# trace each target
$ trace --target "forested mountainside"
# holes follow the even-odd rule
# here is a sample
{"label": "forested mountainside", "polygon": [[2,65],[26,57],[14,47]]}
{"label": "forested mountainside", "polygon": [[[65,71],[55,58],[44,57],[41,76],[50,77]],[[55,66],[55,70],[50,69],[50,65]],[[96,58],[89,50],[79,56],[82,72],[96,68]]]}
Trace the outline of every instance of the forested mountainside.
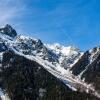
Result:
{"label": "forested mountainside", "polygon": [[0,74],[1,78],[0,85],[5,92],[6,93],[7,93],[11,100],[86,100],[88,98],[90,100],[98,100],[97,98],[88,94],[84,93],[77,92],[73,91],[67,87],[64,83],[55,77],[50,73],[47,71],[40,65],[37,62],[29,60],[22,56],[17,55],[12,51],[7,51],[3,54],[2,67],[0,68],[1,72]]}

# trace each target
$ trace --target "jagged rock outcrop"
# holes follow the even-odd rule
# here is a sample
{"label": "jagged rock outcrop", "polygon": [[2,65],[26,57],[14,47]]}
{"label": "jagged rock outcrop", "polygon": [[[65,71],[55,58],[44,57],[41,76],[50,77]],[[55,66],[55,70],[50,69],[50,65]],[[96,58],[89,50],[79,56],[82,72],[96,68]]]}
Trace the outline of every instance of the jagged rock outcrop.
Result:
{"label": "jagged rock outcrop", "polygon": [[16,33],[15,29],[13,29],[8,23],[4,28],[0,28],[0,33],[5,34],[9,36],[15,38],[13,37],[17,36],[17,31]]}

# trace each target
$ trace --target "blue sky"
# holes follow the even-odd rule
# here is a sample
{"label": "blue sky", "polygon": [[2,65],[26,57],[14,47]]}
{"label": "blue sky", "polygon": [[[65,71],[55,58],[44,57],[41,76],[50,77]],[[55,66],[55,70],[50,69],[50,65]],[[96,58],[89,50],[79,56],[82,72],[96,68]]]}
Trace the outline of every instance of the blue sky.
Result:
{"label": "blue sky", "polygon": [[7,23],[12,25],[18,32],[18,33],[37,38],[41,39],[44,43],[54,43],[54,42],[62,44],[66,46],[69,45],[74,45],[82,50],[87,50],[93,47],[100,45],[100,0],[0,0],[0,26],[7,24]]}

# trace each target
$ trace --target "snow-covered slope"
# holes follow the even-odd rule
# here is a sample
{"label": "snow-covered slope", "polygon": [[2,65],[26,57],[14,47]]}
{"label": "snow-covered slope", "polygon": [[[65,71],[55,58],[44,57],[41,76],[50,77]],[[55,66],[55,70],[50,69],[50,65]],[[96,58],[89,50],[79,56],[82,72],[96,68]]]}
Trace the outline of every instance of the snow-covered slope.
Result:
{"label": "snow-covered slope", "polygon": [[[85,72],[85,70],[86,72],[90,65],[92,65],[95,61],[99,60],[98,56],[100,55],[100,47],[96,47],[92,49],[85,52],[76,64],[71,68],[73,72],[73,74],[74,74],[80,77],[81,79],[81,77]],[[94,68],[96,66],[95,64]],[[98,62],[98,64],[99,64],[99,63]]]}
{"label": "snow-covered slope", "polygon": [[35,61],[41,65],[49,72],[56,77],[62,81],[70,88],[75,91],[77,91],[77,89],[80,89],[82,91],[91,91],[97,96],[99,96],[97,92],[96,93],[94,87],[92,87],[85,83],[81,80],[72,74],[71,75],[70,69],[74,66],[72,65],[76,64],[83,54],[80,50],[72,46],[65,47],[58,44],[54,44],[52,45],[46,44],[44,45],[41,40],[28,37],[20,35],[17,35],[16,32],[11,26],[7,25],[5,27],[0,29],[0,58],[2,61],[2,56],[3,52],[7,50],[11,50],[15,52],[17,54],[23,56],[27,58]]}
{"label": "snow-covered slope", "polygon": [[[4,29],[3,27],[1,32],[0,30],[0,46],[1,44],[0,48],[1,46],[0,50],[2,51],[7,49],[7,46],[10,50],[13,46],[13,50],[14,49],[19,52],[25,54],[25,55],[38,56],[42,59],[49,61],[51,63],[56,66],[60,65],[60,66],[65,68],[66,70],[69,66],[70,67],[78,60],[82,53],[79,51],[80,50],[76,48],[71,46],[65,47],[59,44],[49,45],[50,44],[44,45],[41,40],[28,37],[20,35],[16,35],[14,36],[10,34],[14,34],[12,32],[13,29],[14,31],[14,29],[10,27],[12,26],[6,25]],[[6,31],[9,30],[9,36],[6,32],[5,34],[4,31],[5,29]]]}
{"label": "snow-covered slope", "polygon": [[6,94],[5,95],[1,89],[0,90],[0,100],[2,99],[3,100],[10,100]]}
{"label": "snow-covered slope", "polygon": [[57,43],[53,44],[54,45],[47,44],[46,47],[59,56],[58,60],[61,67],[64,67],[66,69],[71,68],[78,60],[82,55],[84,53],[82,52],[77,48],[73,46],[68,46],[66,47],[61,45]]}
{"label": "snow-covered slope", "polygon": [[8,50],[12,50],[17,53],[17,54],[22,55],[30,59],[35,60],[41,63],[42,64],[46,64],[43,66],[47,66],[54,70],[59,71],[59,73],[61,73],[65,74],[67,72],[66,69],[70,68],[73,63],[75,63],[76,60],[80,57],[81,53],[77,48],[71,47],[65,47],[57,44],[53,45],[44,45],[41,40],[32,38],[26,36],[20,35],[13,35],[13,30],[14,30],[10,25],[6,25],[5,27],[0,29],[0,58],[2,61],[2,55],[4,51]]}

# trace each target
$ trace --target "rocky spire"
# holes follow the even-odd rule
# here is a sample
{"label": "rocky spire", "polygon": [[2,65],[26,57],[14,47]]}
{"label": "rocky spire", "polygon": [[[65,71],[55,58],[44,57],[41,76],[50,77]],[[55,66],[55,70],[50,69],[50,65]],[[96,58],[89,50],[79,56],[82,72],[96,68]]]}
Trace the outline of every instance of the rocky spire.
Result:
{"label": "rocky spire", "polygon": [[11,37],[13,37],[17,36],[17,32],[14,30],[16,29],[14,29],[8,24],[6,24],[4,28],[0,28],[0,33],[5,34]]}

